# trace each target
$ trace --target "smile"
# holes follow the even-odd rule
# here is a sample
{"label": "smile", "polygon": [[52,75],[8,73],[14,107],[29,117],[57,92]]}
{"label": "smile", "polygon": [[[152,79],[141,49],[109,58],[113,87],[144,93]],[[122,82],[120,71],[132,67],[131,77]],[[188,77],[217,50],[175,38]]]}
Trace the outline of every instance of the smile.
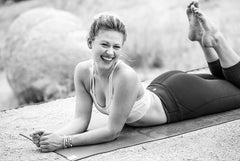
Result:
{"label": "smile", "polygon": [[105,61],[110,62],[116,57],[111,57],[101,56],[101,58]]}

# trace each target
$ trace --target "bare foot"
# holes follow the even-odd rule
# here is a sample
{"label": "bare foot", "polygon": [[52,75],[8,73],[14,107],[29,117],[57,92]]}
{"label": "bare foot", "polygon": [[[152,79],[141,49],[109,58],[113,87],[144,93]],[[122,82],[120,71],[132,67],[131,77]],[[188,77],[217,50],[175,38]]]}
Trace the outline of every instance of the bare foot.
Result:
{"label": "bare foot", "polygon": [[221,34],[220,32],[206,16],[203,12],[198,9],[200,8],[194,7],[193,8],[193,12],[196,16],[201,24],[201,25],[204,30],[202,38],[202,45],[205,47],[213,47],[217,45],[218,38]]}
{"label": "bare foot", "polygon": [[193,9],[198,8],[199,6],[198,2],[193,1],[193,2],[190,3],[187,8],[186,13],[188,17],[189,23],[189,29],[188,38],[192,41],[201,41],[203,34],[203,30],[201,25],[195,13],[194,15]]}

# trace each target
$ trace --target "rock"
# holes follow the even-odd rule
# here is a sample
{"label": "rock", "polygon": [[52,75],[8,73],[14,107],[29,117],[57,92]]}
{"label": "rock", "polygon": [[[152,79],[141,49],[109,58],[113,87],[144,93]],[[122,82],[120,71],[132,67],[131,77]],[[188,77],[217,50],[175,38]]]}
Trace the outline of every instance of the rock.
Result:
{"label": "rock", "polygon": [[86,41],[86,31],[82,28],[83,25],[79,18],[65,11],[62,11],[50,8],[37,8],[26,12],[19,16],[11,25],[7,34],[2,51],[5,62],[5,69],[8,81],[18,99],[20,104],[45,101],[54,98],[65,97],[74,90],[73,81],[74,68],[78,62],[88,59],[90,56]]}
{"label": "rock", "polygon": [[13,92],[12,88],[10,87],[8,82],[6,78],[6,74],[4,72],[0,72],[0,90],[1,88],[0,93],[0,111],[6,110],[14,108],[16,108],[18,104],[18,101]]}

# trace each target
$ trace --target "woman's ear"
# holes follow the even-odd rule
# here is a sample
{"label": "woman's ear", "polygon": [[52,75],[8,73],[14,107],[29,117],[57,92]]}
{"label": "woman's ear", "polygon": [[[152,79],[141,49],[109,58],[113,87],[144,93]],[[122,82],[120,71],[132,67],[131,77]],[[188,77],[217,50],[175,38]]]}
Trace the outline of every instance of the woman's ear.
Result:
{"label": "woman's ear", "polygon": [[92,41],[89,37],[87,40],[87,42],[89,49],[92,49]]}

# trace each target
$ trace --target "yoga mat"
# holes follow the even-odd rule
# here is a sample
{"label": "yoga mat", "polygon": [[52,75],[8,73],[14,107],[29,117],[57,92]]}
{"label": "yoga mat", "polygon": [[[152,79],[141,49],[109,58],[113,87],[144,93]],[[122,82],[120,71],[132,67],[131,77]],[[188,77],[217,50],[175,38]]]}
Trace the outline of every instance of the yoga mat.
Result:
{"label": "yoga mat", "polygon": [[[64,149],[56,151],[56,153],[70,160],[74,161],[78,160],[95,155],[116,150],[119,149],[128,147],[140,144],[154,141],[171,137],[198,130],[204,128],[221,124],[235,120],[240,119],[240,108],[238,109],[229,111],[212,115],[210,115],[194,119],[158,126],[139,128],[141,127],[133,127],[125,126],[118,139],[111,142],[94,145],[83,146],[70,148],[68,149]],[[107,120],[103,114],[98,113],[93,116],[91,121],[89,130],[105,124]]]}

